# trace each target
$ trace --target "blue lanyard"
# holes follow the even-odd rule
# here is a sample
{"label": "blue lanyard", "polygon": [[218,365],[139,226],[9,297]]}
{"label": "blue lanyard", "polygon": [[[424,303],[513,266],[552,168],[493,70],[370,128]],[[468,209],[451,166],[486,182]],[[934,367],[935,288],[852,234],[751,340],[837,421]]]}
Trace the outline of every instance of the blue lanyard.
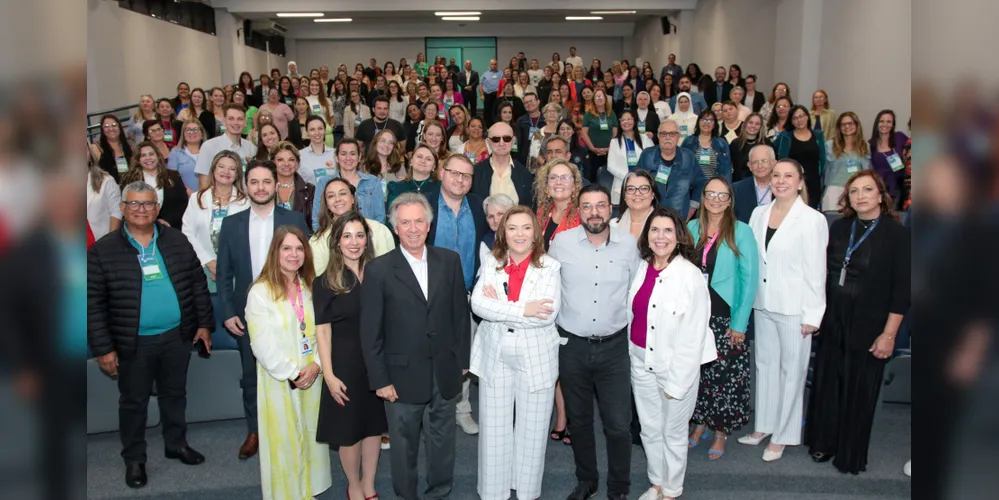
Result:
{"label": "blue lanyard", "polygon": [[859,240],[854,243],[855,239],[855,234],[857,226],[857,218],[852,222],[850,238],[844,261],[844,268],[849,264],[852,254],[872,232],[878,224],[880,220],[880,217],[869,226]]}

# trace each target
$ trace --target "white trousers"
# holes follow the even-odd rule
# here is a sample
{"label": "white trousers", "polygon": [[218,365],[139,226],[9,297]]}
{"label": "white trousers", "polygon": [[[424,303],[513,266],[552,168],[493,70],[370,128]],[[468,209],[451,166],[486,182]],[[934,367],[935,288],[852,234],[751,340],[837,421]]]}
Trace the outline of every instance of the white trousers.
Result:
{"label": "white trousers", "polygon": [[629,343],[631,355],[632,384],[636,408],[641,428],[641,439],[647,458],[647,472],[650,483],[661,487],[663,494],[672,497],[679,497],[683,492],[683,484],[687,463],[689,422],[695,409],[698,394],[699,378],[695,380],[684,399],[667,399],[663,390],[658,383],[656,374],[649,372],[644,363],[644,349]]}
{"label": "white trousers", "polygon": [[811,336],[801,337],[801,316],[788,316],[763,310],[755,309],[755,353],[754,357],[756,370],[755,432],[772,434],[771,443],[783,445],[801,445],[803,410],[803,395],[812,341]]}
{"label": "white trousers", "polygon": [[[470,415],[472,412],[471,404],[469,398],[470,392],[471,374],[466,374],[463,379],[461,392],[456,403],[456,416],[466,415]],[[477,328],[477,322],[475,321],[473,316],[471,320],[471,337],[468,345],[471,346],[475,336]]]}
{"label": "white trousers", "polygon": [[[479,419],[478,476],[477,490],[482,500],[506,500],[510,498],[510,489],[517,490],[517,499],[530,500],[540,498],[549,425],[554,401],[554,385],[532,393],[529,389],[529,379],[522,366],[531,353],[527,350],[523,336],[505,333],[501,338],[501,354],[491,373],[483,377],[479,387],[480,401]],[[516,425],[514,425],[514,411],[516,411]]]}

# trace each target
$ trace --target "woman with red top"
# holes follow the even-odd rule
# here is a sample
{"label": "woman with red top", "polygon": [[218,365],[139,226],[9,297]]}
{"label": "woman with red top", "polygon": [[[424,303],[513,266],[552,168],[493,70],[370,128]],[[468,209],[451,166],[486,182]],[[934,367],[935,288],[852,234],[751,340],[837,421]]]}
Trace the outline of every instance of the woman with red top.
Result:
{"label": "woman with red top", "polygon": [[175,114],[174,109],[169,100],[165,98],[160,98],[156,104],[156,117],[161,124],[164,130],[163,142],[167,145],[167,151],[175,146],[179,142],[181,129],[181,123],[177,118]]}
{"label": "woman with red top", "polygon": [[569,161],[559,158],[550,161],[539,168],[536,174],[534,190],[537,209],[537,216],[544,238],[543,244],[546,252],[556,234],[580,225],[578,206],[579,192],[582,186],[582,180],[579,170],[572,165]]}
{"label": "woman with red top", "polygon": [[630,320],[628,329],[632,384],[638,417],[641,424],[641,439],[647,458],[647,473],[651,486],[640,498],[644,500],[674,499],[682,494],[687,458],[687,430],[697,400],[701,364],[714,361],[717,356],[714,339],[709,334],[711,301],[707,283],[697,263],[698,259],[694,241],[684,222],[685,218],[672,208],[658,207],[649,217],[638,243],[642,261],[629,289]]}
{"label": "woman with red top", "polygon": [[482,263],[478,280],[471,297],[471,310],[481,318],[471,349],[470,372],[480,377],[480,427],[478,455],[478,495],[484,499],[508,499],[511,489],[517,490],[517,498],[528,500],[540,498],[547,441],[547,433],[558,374],[558,351],[562,343],[554,322],[560,306],[561,295],[560,263],[544,253],[541,227],[529,208],[516,205],[504,215],[499,225],[493,250]]}

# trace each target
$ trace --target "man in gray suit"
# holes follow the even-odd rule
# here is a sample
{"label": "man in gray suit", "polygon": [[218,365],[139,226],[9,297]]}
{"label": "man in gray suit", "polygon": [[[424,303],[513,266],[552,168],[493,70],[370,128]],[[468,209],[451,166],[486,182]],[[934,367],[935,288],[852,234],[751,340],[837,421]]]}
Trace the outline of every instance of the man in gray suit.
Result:
{"label": "man in gray suit", "polygon": [[244,413],[247,421],[248,434],[238,453],[239,459],[246,460],[258,452],[256,368],[256,361],[250,347],[250,340],[245,327],[245,312],[247,296],[250,287],[259,275],[267,258],[267,254],[275,229],[284,225],[293,225],[302,230],[307,236],[310,232],[303,214],[279,207],[275,204],[277,176],[275,162],[253,160],[246,165],[246,187],[250,202],[250,209],[224,218],[220,229],[216,272],[218,292],[225,326],[236,338],[242,364],[242,375],[240,383],[243,394]]}
{"label": "man in gray suit", "polygon": [[451,250],[425,245],[433,217],[431,206],[420,193],[406,193],[395,199],[390,208],[390,221],[400,239],[400,246],[370,263],[365,270],[361,309],[361,344],[371,389],[385,401],[391,439],[391,467],[393,488],[397,497],[404,500],[417,500],[417,459],[424,416],[429,417],[424,433],[427,457],[427,487],[422,498],[441,499],[449,497],[454,484],[455,440],[456,430],[455,405],[462,388],[462,377],[469,371],[471,330],[468,298],[459,255]]}

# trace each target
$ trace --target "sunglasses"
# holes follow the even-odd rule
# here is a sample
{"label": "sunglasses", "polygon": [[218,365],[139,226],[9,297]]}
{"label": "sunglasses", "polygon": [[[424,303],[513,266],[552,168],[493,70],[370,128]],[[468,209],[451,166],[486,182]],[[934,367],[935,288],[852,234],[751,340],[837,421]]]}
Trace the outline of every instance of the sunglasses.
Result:
{"label": "sunglasses", "polygon": [[507,136],[493,136],[489,137],[489,140],[494,143],[499,143],[501,140],[506,143],[509,143],[513,141],[513,136]]}

